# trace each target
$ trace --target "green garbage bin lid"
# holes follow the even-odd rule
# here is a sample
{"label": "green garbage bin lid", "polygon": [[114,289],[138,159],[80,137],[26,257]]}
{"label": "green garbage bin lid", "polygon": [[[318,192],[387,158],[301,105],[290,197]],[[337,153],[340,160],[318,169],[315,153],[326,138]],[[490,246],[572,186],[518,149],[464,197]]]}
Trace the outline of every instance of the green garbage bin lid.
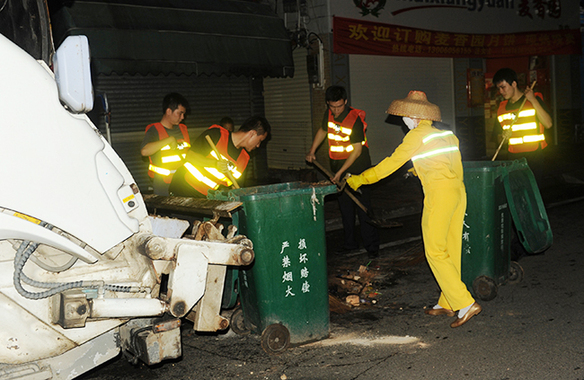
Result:
{"label": "green garbage bin lid", "polygon": [[249,201],[264,200],[272,198],[278,198],[284,196],[301,196],[314,194],[317,195],[326,195],[338,192],[337,187],[329,182],[310,183],[302,182],[286,182],[286,183],[249,187],[237,189],[219,190],[209,190],[207,198],[211,200]]}
{"label": "green garbage bin lid", "polygon": [[512,217],[516,227],[519,239],[526,250],[530,253],[538,253],[542,252],[551,246],[553,241],[553,237],[546,210],[534,176],[524,157],[523,159],[512,161],[507,168],[507,173],[503,178],[503,182],[507,199]]}

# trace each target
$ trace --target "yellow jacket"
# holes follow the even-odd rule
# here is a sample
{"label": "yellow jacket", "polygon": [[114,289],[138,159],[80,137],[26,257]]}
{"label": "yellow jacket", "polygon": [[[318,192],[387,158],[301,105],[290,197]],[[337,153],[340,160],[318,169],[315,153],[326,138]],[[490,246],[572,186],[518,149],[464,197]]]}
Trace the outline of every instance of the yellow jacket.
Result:
{"label": "yellow jacket", "polygon": [[388,176],[397,170],[406,162],[411,159],[424,188],[458,187],[462,185],[463,175],[463,169],[458,140],[451,131],[440,130],[432,126],[432,121],[422,120],[416,128],[409,131],[391,156],[386,158],[377,165],[365,171],[361,175],[350,177],[347,182],[352,188],[356,189],[362,185],[374,183]]}

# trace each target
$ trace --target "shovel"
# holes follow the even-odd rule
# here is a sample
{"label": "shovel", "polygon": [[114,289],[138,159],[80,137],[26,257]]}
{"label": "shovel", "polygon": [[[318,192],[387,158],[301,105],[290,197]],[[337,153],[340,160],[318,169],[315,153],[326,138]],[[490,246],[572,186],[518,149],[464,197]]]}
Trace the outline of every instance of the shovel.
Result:
{"label": "shovel", "polygon": [[[345,183],[341,186],[337,185],[340,191],[344,191],[355,203],[355,204],[365,212],[369,218],[368,222],[373,225],[379,228],[386,228],[399,227],[403,225],[397,222],[380,220],[375,217],[372,211],[366,208],[357,198],[357,197],[348,190],[345,190]],[[330,179],[335,176],[330,172],[318,162],[315,159],[312,163],[320,170]]]}
{"label": "shovel", "polygon": [[[525,97],[520,106],[516,114],[516,118],[515,119],[509,126],[510,130],[512,127],[518,119],[518,116],[522,109],[526,101],[526,97]],[[494,155],[491,160],[491,161],[495,161],[496,158],[502,146],[506,140],[508,138],[504,137],[503,137]],[[536,81],[534,81],[530,87],[532,91],[536,83]]]}

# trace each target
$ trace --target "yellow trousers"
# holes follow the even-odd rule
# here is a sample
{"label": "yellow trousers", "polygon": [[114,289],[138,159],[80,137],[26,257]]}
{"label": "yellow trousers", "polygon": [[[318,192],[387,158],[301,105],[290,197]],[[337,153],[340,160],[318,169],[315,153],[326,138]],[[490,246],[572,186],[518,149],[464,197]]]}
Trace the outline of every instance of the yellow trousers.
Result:
{"label": "yellow trousers", "polygon": [[459,310],[468,306],[475,302],[461,278],[462,233],[464,217],[466,209],[466,194],[465,189],[463,185],[455,187],[435,188],[424,188],[425,195],[422,219],[422,232],[426,257],[436,280],[441,290],[441,295],[437,304],[444,308],[454,310]]}

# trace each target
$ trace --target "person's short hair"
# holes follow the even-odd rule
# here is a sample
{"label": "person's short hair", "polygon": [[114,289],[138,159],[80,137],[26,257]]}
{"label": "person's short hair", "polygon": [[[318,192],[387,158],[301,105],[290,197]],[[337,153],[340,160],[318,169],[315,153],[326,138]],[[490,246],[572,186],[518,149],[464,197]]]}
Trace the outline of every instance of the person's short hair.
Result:
{"label": "person's short hair", "polygon": [[505,81],[510,85],[512,85],[513,81],[517,82],[518,85],[518,78],[517,73],[513,70],[509,68],[502,68],[496,72],[493,78],[493,82],[495,86],[499,84],[504,81]]}
{"label": "person's short hair", "polygon": [[271,127],[268,121],[264,117],[258,116],[253,116],[244,121],[244,122],[241,126],[238,131],[249,132],[247,131],[255,130],[259,136],[263,135],[265,132],[269,135],[271,131]]}
{"label": "person's short hair", "polygon": [[224,117],[220,120],[219,125],[222,125],[220,126],[225,127],[226,124],[229,124],[234,125],[234,124],[233,120],[229,117]]}
{"label": "person's short hair", "polygon": [[328,87],[325,94],[325,100],[327,103],[330,102],[336,102],[340,100],[347,100],[347,93],[345,88],[341,86],[335,85]]}
{"label": "person's short hair", "polygon": [[190,109],[187,99],[178,93],[169,93],[163,98],[162,107],[162,114],[166,113],[166,110],[170,108],[173,112],[181,105],[186,109],[187,113],[191,110]]}

